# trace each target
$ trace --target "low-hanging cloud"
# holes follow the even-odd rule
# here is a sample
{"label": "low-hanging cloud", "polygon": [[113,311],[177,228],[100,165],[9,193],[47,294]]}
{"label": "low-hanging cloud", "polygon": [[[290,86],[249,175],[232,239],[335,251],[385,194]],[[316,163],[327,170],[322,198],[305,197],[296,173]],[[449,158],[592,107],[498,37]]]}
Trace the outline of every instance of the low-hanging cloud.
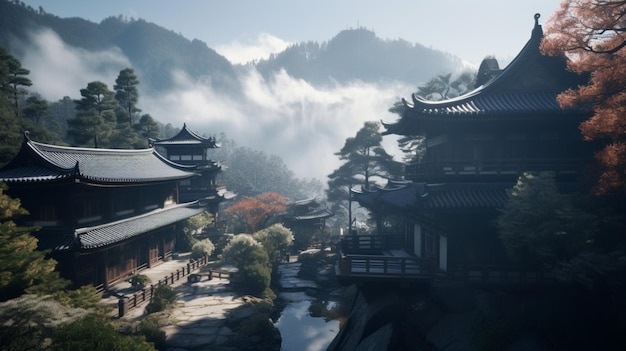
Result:
{"label": "low-hanging cloud", "polygon": [[267,33],[260,33],[256,38],[250,39],[245,39],[245,38],[226,44],[222,44],[215,47],[216,51],[228,59],[232,64],[245,64],[252,61],[264,58],[268,58],[272,53],[278,53],[286,49],[290,44],[290,43],[272,35]]}
{"label": "low-hanging cloud", "polygon": [[[216,135],[223,132],[238,144],[280,156],[290,168],[300,177],[326,180],[326,176],[342,163],[334,153],[339,151],[347,138],[355,135],[365,121],[393,120],[397,117],[387,111],[403,92],[410,92],[409,87],[402,83],[373,84],[358,82],[326,88],[318,88],[303,80],[289,76],[285,71],[280,71],[267,81],[252,67],[240,77],[243,91],[236,98],[212,90],[208,85],[193,81],[181,72],[175,72],[176,87],[161,96],[145,97],[141,99],[142,108],[147,111],[149,106],[150,113],[160,122],[180,125],[184,122],[201,134]],[[393,137],[385,137],[384,146],[399,157]]]}
{"label": "low-hanging cloud", "polygon": [[[241,91],[234,96],[211,88],[206,79],[191,78],[181,71],[171,72],[174,83],[170,89],[157,95],[150,95],[140,92],[138,107],[162,123],[170,123],[175,127],[182,127],[183,122],[198,133],[218,137],[222,132],[237,144],[280,156],[288,167],[300,178],[316,178],[324,182],[327,176],[342,163],[334,153],[339,151],[347,138],[355,135],[365,121],[394,120],[398,117],[387,111],[400,97],[410,94],[411,88],[403,83],[382,83],[378,84],[355,82],[322,88],[314,86],[305,80],[294,78],[282,70],[266,80],[251,66],[239,76]],[[22,62],[24,66],[31,70],[32,89],[48,100],[55,101],[66,95],[78,99],[80,90],[89,82],[99,80],[111,85],[120,70],[130,65],[127,58],[116,49],[92,52],[67,46],[53,32],[44,30],[37,33]],[[400,158],[395,141],[392,137],[384,137],[385,148]]]}
{"label": "low-hanging cloud", "polygon": [[54,31],[45,28],[31,32],[29,46],[21,49],[25,53],[21,59],[22,65],[30,70],[29,77],[36,85],[32,88],[49,101],[57,101],[65,96],[80,98],[80,90],[86,87],[89,82],[102,81],[112,88],[113,82],[121,70],[130,66],[130,62],[121,52],[118,48],[112,48],[108,50],[96,51],[89,51],[67,45],[62,40]]}

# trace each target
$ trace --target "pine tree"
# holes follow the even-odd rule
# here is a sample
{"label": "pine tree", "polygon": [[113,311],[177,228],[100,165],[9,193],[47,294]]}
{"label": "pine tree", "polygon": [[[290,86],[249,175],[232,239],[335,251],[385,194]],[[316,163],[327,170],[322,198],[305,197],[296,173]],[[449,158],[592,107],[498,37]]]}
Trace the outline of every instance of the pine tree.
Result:
{"label": "pine tree", "polygon": [[35,293],[51,293],[61,290],[67,286],[68,282],[60,278],[55,270],[56,261],[46,258],[46,252],[37,250],[37,239],[29,234],[37,228],[17,226],[13,219],[28,213],[21,205],[19,199],[13,199],[4,193],[6,186],[0,184],[0,301],[2,301],[19,296],[26,292]]}
{"label": "pine tree", "polygon": [[355,137],[348,138],[340,151],[335,154],[342,160],[347,161],[327,177],[331,178],[328,182],[329,187],[328,194],[328,199],[332,201],[340,201],[348,198],[348,187],[359,184],[362,184],[365,188],[369,188],[372,181],[377,178],[384,179],[397,179],[401,177],[402,169],[402,165],[398,162],[394,160],[392,156],[387,153],[381,145],[382,140],[382,136],[378,130],[380,125],[376,122],[365,122],[363,127],[358,131]]}
{"label": "pine tree", "polygon": [[115,92],[115,97],[123,110],[129,123],[129,127],[132,127],[133,123],[133,114],[142,111],[136,107],[138,99],[138,90],[137,88],[139,81],[133,69],[127,68],[120,72],[115,82],[114,88]]}

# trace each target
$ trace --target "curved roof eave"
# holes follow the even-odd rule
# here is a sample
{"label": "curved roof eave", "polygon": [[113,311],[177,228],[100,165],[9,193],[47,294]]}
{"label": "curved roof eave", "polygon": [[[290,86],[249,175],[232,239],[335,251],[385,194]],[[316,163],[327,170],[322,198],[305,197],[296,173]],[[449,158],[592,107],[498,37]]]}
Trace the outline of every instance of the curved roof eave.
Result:
{"label": "curved roof eave", "polygon": [[69,147],[44,144],[29,140],[27,144],[30,151],[34,153],[38,159],[46,163],[45,167],[50,167],[68,175],[73,175],[79,179],[110,184],[115,183],[158,182],[183,179],[197,175],[193,171],[195,166],[180,165],[167,160],[152,148],[132,150],[118,149],[98,149]]}
{"label": "curved roof eave", "polygon": [[182,128],[176,135],[169,138],[162,139],[158,138],[149,140],[152,145],[165,145],[188,144],[204,144],[211,148],[218,148],[220,147],[216,142],[215,138],[210,137],[206,138],[199,135],[188,128],[185,122]]}
{"label": "curved roof eave", "polygon": [[[535,24],[530,39],[510,64],[495,77],[484,84],[465,94],[451,99],[439,101],[429,101],[424,99],[416,94],[412,94],[410,103],[403,98],[404,112],[398,120],[394,123],[381,122],[384,128],[383,135],[395,134],[408,135],[419,133],[420,127],[416,124],[416,120],[430,120],[434,121],[459,120],[525,119],[544,114],[569,114],[573,110],[563,110],[556,101],[557,94],[585,78],[581,76],[574,77],[574,73],[565,73],[565,59],[558,57],[548,57],[541,54],[539,46],[543,37],[543,31],[538,21],[539,15],[535,14]],[[531,79],[535,76],[541,78],[542,85],[538,85]],[[552,68],[563,66],[563,74]]]}

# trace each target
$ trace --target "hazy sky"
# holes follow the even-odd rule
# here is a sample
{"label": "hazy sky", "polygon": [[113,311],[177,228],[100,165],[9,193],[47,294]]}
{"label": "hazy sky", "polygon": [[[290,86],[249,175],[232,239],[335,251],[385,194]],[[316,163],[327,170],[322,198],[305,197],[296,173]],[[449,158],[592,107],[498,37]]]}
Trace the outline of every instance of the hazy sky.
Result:
{"label": "hazy sky", "polygon": [[311,1],[275,0],[255,1],[245,0],[113,0],[95,1],[73,0],[22,0],[37,9],[40,5],[48,12],[61,17],[79,17],[99,23],[104,18],[121,14],[128,17],[141,18],[181,34],[189,39],[200,39],[234,62],[246,61],[259,55],[263,56],[270,47],[279,52],[288,42],[316,41],[321,42],[331,40],[340,30],[362,26],[374,31],[379,37],[389,39],[402,39],[455,54],[462,59],[477,65],[486,55],[495,55],[499,60],[508,61],[514,57],[529,37],[534,13],[540,13],[543,24],[558,7],[560,0],[393,0],[325,0]]}

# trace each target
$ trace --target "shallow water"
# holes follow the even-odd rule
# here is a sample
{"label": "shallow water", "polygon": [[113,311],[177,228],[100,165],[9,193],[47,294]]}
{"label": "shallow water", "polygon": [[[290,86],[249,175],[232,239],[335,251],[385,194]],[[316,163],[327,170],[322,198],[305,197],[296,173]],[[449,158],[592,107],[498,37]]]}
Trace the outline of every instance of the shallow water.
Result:
{"label": "shallow water", "polygon": [[275,325],[280,331],[282,338],[281,351],[318,351],[325,350],[339,331],[339,321],[330,317],[328,312],[337,304],[332,301],[321,301],[309,296],[304,293],[281,293],[280,297],[289,301],[276,322]]}

